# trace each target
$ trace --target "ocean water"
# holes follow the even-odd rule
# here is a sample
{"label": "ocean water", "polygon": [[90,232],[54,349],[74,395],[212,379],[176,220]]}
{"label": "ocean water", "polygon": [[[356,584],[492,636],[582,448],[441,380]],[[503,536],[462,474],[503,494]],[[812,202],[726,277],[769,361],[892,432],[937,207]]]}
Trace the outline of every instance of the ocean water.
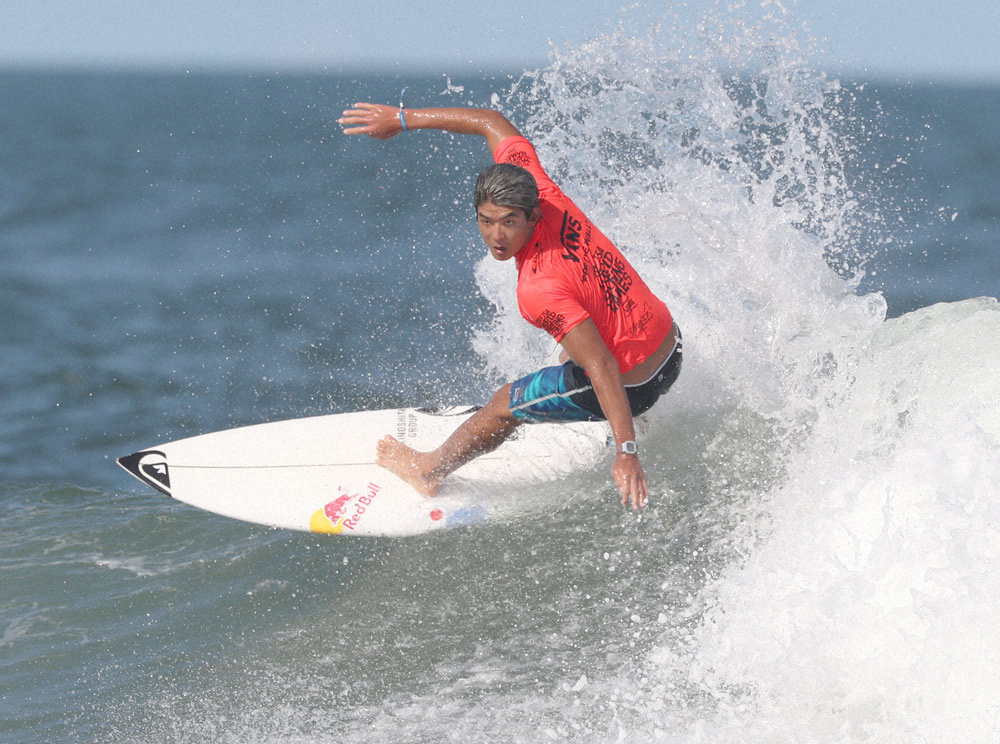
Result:
{"label": "ocean water", "polygon": [[[1000,740],[1000,583],[995,568],[1000,557],[1000,306],[1000,87],[837,79],[810,66],[803,37],[787,17],[751,18],[717,12],[696,28],[629,29],[555,51],[546,69],[485,75],[0,72],[0,505],[0,742],[979,742]],[[335,118],[353,100],[394,101],[405,84],[408,105],[496,105],[519,123],[556,179],[621,246],[673,311],[685,333],[685,372],[647,419],[643,448],[653,501],[640,515],[621,510],[605,466],[526,495],[529,506],[509,520],[406,540],[344,539],[275,530],[216,517],[162,498],[118,470],[113,458],[160,441],[249,423],[360,408],[479,402],[503,381],[550,360],[554,345],[518,317],[510,268],[485,257],[469,206],[473,178],[489,158],[481,140],[417,131],[384,143],[341,136]]]}

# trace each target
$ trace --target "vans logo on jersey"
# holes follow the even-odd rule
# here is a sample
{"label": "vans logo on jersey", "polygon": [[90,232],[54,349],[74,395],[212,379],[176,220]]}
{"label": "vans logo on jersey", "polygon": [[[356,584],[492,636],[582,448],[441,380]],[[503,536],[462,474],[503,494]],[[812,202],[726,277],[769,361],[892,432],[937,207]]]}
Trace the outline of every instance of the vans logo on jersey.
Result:
{"label": "vans logo on jersey", "polygon": [[568,250],[561,256],[565,259],[579,263],[581,259],[579,255],[577,255],[581,248],[581,234],[583,226],[582,222],[569,214],[569,212],[564,212],[563,220],[560,232],[560,239],[563,245]]}

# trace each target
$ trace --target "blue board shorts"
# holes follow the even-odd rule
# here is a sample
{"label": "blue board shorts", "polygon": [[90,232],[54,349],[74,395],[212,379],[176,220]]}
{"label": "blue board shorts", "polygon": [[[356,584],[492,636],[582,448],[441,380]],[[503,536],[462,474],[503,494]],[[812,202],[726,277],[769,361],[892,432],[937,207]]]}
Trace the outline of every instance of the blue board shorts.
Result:
{"label": "blue board shorts", "polygon": [[[510,392],[510,409],[514,417],[523,423],[597,421],[606,419],[596,395],[583,368],[570,360],[559,366],[547,367],[512,382]],[[634,417],[645,412],[671,387],[679,375],[682,362],[681,330],[677,329],[677,341],[674,349],[653,376],[644,383],[624,386]]]}

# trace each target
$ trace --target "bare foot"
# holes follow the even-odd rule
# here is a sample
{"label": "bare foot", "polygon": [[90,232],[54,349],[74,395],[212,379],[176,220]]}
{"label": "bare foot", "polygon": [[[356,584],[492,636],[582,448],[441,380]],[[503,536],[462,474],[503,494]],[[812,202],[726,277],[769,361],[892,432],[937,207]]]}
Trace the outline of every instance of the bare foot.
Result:
{"label": "bare foot", "polygon": [[419,492],[428,496],[435,496],[440,480],[429,475],[431,469],[428,460],[428,454],[413,449],[391,436],[388,435],[378,442],[376,450],[376,464],[386,468],[410,484]]}

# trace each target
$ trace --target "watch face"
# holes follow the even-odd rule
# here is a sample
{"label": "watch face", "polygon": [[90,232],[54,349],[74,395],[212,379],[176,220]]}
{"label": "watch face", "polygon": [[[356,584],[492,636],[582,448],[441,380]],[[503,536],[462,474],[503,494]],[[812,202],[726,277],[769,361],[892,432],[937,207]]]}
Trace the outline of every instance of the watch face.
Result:
{"label": "watch face", "polygon": [[636,442],[632,441],[627,441],[622,443],[620,451],[625,454],[633,455],[637,454],[638,450]]}

